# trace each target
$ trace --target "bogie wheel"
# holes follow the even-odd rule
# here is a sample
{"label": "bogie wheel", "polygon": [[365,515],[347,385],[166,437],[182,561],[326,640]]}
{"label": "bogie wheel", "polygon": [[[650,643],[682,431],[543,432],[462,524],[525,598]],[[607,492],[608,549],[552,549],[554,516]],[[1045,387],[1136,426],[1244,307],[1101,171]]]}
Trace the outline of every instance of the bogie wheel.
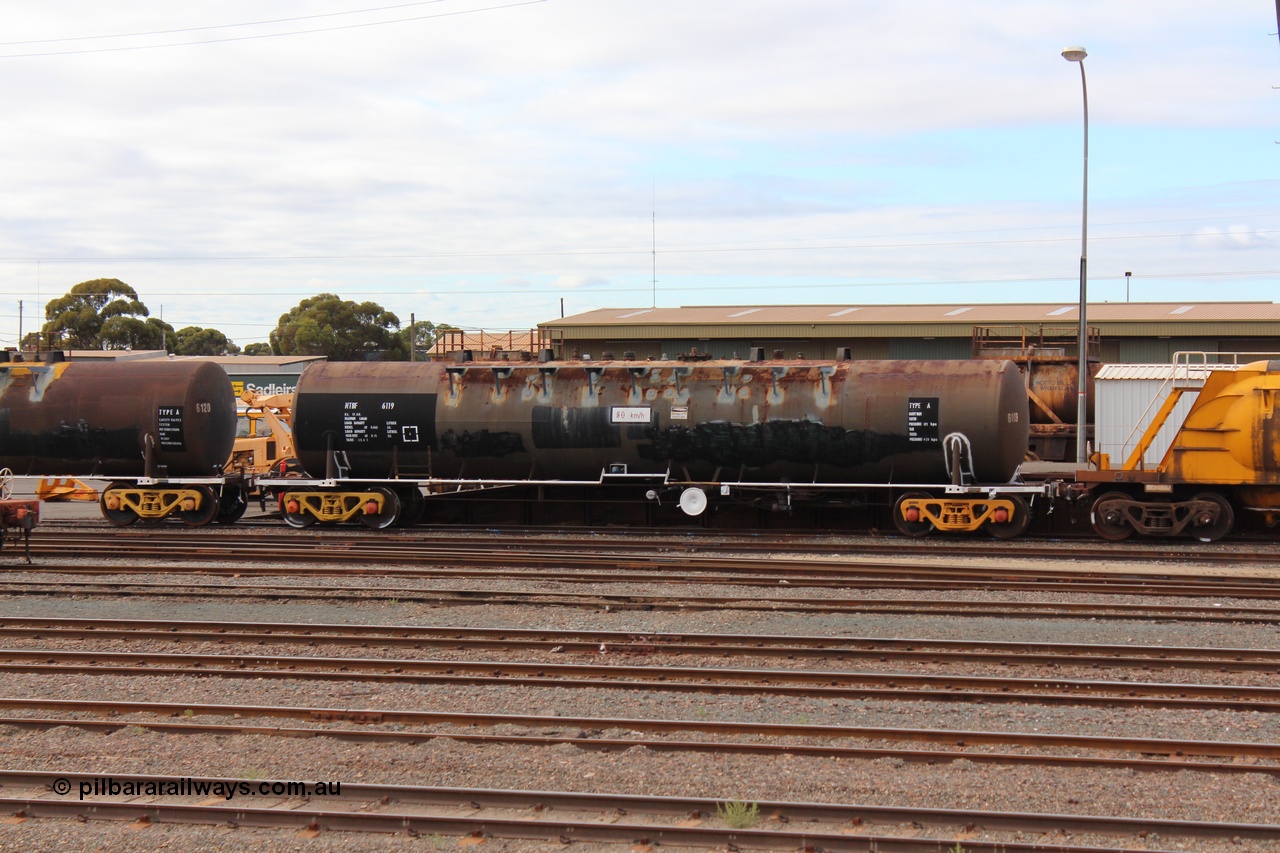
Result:
{"label": "bogie wheel", "polygon": [[989,521],[983,526],[992,537],[999,539],[1013,539],[1023,534],[1029,527],[1031,520],[1030,508],[1022,497],[1017,495],[1005,495],[1000,497],[1014,504],[1013,516],[1004,521]]}
{"label": "bogie wheel", "polygon": [[177,509],[176,514],[183,524],[190,527],[200,527],[208,525],[218,514],[220,510],[220,501],[213,489],[207,486],[198,486],[193,489],[200,493],[200,506],[190,510]]}
{"label": "bogie wheel", "polygon": [[247,509],[248,503],[243,488],[236,486],[225,485],[222,490],[216,522],[220,524],[230,524],[239,520],[244,514]]}
{"label": "bogie wheel", "polygon": [[[907,536],[915,538],[926,536],[934,530],[934,524],[922,516],[915,518],[909,518],[904,515],[903,507],[905,502],[918,499],[930,499],[930,494],[916,491],[903,494],[894,505],[893,512],[893,517],[895,525],[900,532]],[[907,510],[908,513],[916,514],[917,510]]]}
{"label": "bogie wheel", "polygon": [[278,490],[277,495],[281,517],[288,526],[298,529],[303,529],[311,526],[318,520],[315,516],[304,511],[300,505],[286,497],[287,493],[293,493],[310,491],[304,488],[296,488],[288,490]]}
{"label": "bogie wheel", "polygon": [[401,488],[396,491],[401,503],[400,514],[395,524],[399,527],[409,527],[418,523],[425,514],[426,506],[426,500],[418,486]]}
{"label": "bogie wheel", "polygon": [[400,514],[401,508],[400,500],[391,489],[378,487],[370,490],[382,496],[382,506],[381,510],[371,512],[377,505],[371,500],[358,516],[360,522],[371,529],[380,530],[388,528],[395,524]]}
{"label": "bogie wheel", "polygon": [[114,483],[102,491],[100,499],[100,509],[107,521],[116,526],[123,527],[131,525],[138,521],[139,517],[135,511],[125,506],[119,506],[114,509],[109,508],[109,503],[113,503],[118,496],[111,494],[118,488],[123,488]]}
{"label": "bogie wheel", "polygon": [[1091,512],[1091,521],[1094,531],[1102,538],[1111,541],[1122,541],[1130,537],[1134,532],[1134,528],[1129,522],[1120,501],[1128,502],[1132,499],[1126,494],[1119,492],[1110,492],[1102,495],[1095,500]]}
{"label": "bogie wheel", "polygon": [[1234,514],[1230,503],[1219,493],[1202,493],[1193,497],[1194,501],[1214,504],[1217,511],[1197,513],[1188,528],[1192,537],[1202,542],[1208,543],[1216,541],[1226,536],[1232,529],[1234,522]]}

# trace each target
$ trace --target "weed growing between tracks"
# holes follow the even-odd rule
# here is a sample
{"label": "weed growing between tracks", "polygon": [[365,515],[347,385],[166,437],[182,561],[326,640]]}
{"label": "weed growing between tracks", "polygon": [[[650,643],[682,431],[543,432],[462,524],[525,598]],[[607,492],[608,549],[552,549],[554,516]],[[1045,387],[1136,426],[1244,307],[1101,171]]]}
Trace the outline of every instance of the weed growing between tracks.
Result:
{"label": "weed growing between tracks", "polygon": [[737,829],[746,829],[755,825],[759,817],[759,808],[758,803],[730,800],[717,805],[717,814],[729,827]]}

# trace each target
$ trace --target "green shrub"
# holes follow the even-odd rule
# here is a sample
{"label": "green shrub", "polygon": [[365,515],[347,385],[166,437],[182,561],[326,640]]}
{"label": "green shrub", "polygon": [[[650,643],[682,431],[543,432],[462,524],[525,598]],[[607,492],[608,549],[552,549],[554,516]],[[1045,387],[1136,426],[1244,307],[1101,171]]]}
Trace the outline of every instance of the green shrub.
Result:
{"label": "green shrub", "polygon": [[717,805],[717,815],[731,828],[740,829],[751,828],[759,819],[759,808],[757,803],[730,800]]}

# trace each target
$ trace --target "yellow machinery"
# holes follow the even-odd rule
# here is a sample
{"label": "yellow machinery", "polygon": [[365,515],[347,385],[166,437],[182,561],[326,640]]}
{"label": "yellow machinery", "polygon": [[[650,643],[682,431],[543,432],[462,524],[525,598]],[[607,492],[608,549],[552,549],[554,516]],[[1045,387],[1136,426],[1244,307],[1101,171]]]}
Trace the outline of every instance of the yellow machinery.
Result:
{"label": "yellow machinery", "polygon": [[[1111,468],[1107,455],[1099,455],[1097,470],[1078,471],[1075,480],[1093,493],[1104,492],[1093,501],[1092,522],[1097,534],[1111,540],[1125,539],[1134,532],[1150,535],[1176,535],[1184,533],[1207,543],[1223,537],[1233,528],[1236,508],[1262,512],[1271,525],[1280,511],[1280,419],[1277,415],[1277,400],[1280,395],[1280,361],[1257,361],[1236,370],[1214,370],[1198,389],[1190,383],[1176,384],[1122,468]],[[1153,469],[1144,468],[1142,458],[1181,397],[1189,389],[1200,392],[1160,463]],[[1107,484],[1116,490],[1104,491]]]}
{"label": "yellow machinery", "polygon": [[293,398],[292,394],[261,395],[246,390],[239,397],[246,407],[238,413],[236,438],[231,456],[225,469],[229,473],[241,473],[247,475],[261,475],[278,470],[280,463],[288,464],[295,456],[291,427],[291,417]]}
{"label": "yellow machinery", "polygon": [[84,483],[80,480],[75,478],[42,478],[36,486],[35,493],[39,500],[51,502],[70,501],[86,501],[95,502],[99,500],[100,494],[97,489]]}

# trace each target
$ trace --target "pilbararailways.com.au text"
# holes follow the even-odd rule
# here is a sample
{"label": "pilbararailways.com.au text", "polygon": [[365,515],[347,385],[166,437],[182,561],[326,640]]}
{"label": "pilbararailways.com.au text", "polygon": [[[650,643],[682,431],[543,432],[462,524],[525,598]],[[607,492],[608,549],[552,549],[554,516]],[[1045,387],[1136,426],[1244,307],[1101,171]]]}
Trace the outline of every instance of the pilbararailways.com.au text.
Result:
{"label": "pilbararailways.com.au text", "polygon": [[[267,796],[308,797],[341,796],[341,782],[333,781],[326,782],[221,780],[202,778],[158,779],[130,779],[118,780],[111,777],[78,780],[79,798],[110,796],[182,796],[221,797],[228,801],[241,797]],[[52,786],[55,793],[65,795],[70,793],[72,786],[70,780],[59,778]]]}

